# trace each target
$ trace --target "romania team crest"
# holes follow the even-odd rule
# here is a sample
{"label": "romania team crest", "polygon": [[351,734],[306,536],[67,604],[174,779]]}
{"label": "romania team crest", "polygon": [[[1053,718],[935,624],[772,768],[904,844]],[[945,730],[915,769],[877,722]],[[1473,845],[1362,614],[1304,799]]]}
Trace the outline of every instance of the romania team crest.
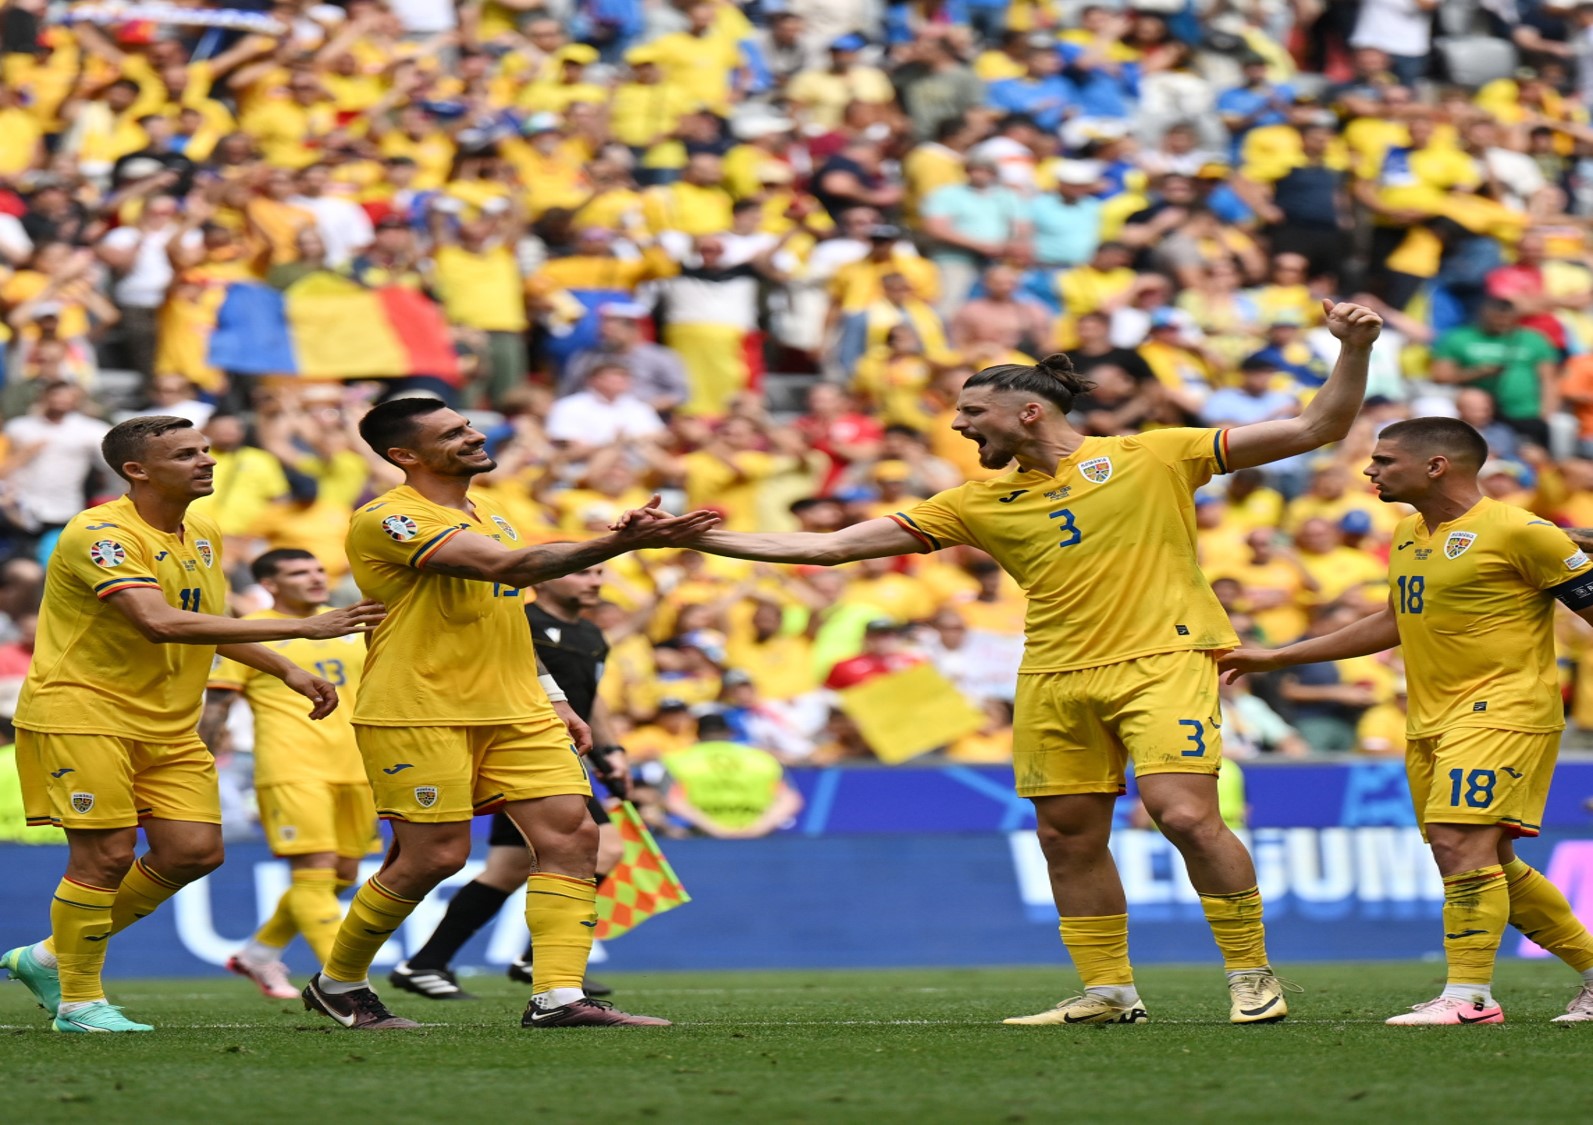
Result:
{"label": "romania team crest", "polygon": [[1447,559],[1457,558],[1467,550],[1478,537],[1475,533],[1459,531],[1449,533],[1444,544],[1444,553]]}
{"label": "romania team crest", "polygon": [[506,536],[512,541],[518,541],[518,534],[503,517],[494,515],[490,518]]}
{"label": "romania team crest", "polygon": [[439,797],[438,786],[416,786],[413,791],[416,802],[421,808],[431,808],[436,804]]}
{"label": "romania team crest", "polygon": [[1099,457],[1082,462],[1079,467],[1080,474],[1087,480],[1093,483],[1103,483],[1109,479],[1113,472],[1113,466],[1109,457]]}
{"label": "romania team crest", "polygon": [[212,568],[215,560],[213,547],[210,541],[205,539],[195,540],[194,546],[196,554],[207,569]]}
{"label": "romania team crest", "polygon": [[105,568],[114,568],[126,561],[126,551],[120,543],[110,540],[100,540],[91,545],[89,552],[91,560],[98,566]]}
{"label": "romania team crest", "polygon": [[72,792],[70,796],[70,802],[74,811],[81,814],[87,813],[93,808],[95,801],[94,794],[87,792]]}
{"label": "romania team crest", "polygon": [[385,518],[382,522],[382,528],[389,537],[400,542],[408,541],[418,534],[417,524],[410,518],[403,515],[395,515]]}

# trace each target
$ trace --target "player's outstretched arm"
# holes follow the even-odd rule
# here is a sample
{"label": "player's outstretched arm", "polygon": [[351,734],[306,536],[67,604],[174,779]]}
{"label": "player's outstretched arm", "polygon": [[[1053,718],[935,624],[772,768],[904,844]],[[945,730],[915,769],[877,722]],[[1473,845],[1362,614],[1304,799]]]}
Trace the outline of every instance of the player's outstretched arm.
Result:
{"label": "player's outstretched arm", "polygon": [[1346,437],[1363,402],[1372,347],[1380,332],[1383,320],[1371,309],[1351,303],[1334,304],[1325,300],[1323,304],[1329,330],[1342,342],[1339,358],[1327,382],[1297,417],[1234,427],[1227,432],[1227,461],[1230,469],[1250,468],[1313,450]]}
{"label": "player's outstretched arm", "polygon": [[382,603],[366,600],[346,608],[299,619],[265,619],[245,620],[181,610],[169,604],[157,588],[121,590],[106,600],[126,617],[147,641],[164,644],[228,645],[294,639],[330,639],[375,628],[387,615]]}
{"label": "player's outstretched arm", "polygon": [[578,543],[549,543],[509,551],[488,537],[464,531],[450,537],[422,563],[424,569],[463,578],[516,587],[530,586],[582,570],[632,550],[686,545],[700,534],[715,527],[721,518],[715,513],[704,510],[673,517],[657,511],[660,498],[654,495],[647,510],[659,518],[623,519],[609,535]]}
{"label": "player's outstretched arm", "polygon": [[922,552],[923,543],[894,519],[880,517],[833,532],[747,533],[711,531],[698,535],[689,545],[699,550],[723,556],[756,561],[829,566],[861,560]]}
{"label": "player's outstretched arm", "polygon": [[1377,613],[1334,632],[1274,650],[1242,647],[1219,657],[1219,671],[1231,683],[1243,674],[1268,672],[1286,667],[1334,661],[1386,651],[1400,644],[1397,625],[1392,609],[1386,607]]}
{"label": "player's outstretched arm", "polygon": [[[261,644],[247,644],[218,646],[217,653],[224,659],[235,661],[282,680],[287,687],[308,699],[313,705],[308,717],[314,720],[323,719],[336,710],[339,701],[334,685],[306,671],[279,654]],[[209,695],[217,694],[213,689]]]}

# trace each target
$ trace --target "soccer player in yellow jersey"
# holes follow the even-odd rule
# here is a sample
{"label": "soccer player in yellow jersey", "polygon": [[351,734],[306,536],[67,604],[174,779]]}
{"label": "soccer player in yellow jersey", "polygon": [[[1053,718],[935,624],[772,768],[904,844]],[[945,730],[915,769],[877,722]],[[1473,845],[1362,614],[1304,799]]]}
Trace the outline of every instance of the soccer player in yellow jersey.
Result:
{"label": "soccer player in yellow jersey", "polygon": [[762,561],[831,564],[970,544],[989,552],[1028,595],[1025,654],[1016,694],[1014,761],[1018,792],[1033,801],[1059,913],[1061,936],[1085,983],[1085,993],[1018,1024],[1135,1023],[1145,1019],[1127,955],[1127,903],[1108,848],[1114,801],[1124,790],[1126,762],[1133,760],[1140,797],[1185,860],[1227,968],[1234,1023],[1283,1019],[1288,1007],[1265,953],[1261,903],[1251,858],[1219,816],[1216,776],[1221,757],[1216,656],[1238,642],[1196,559],[1193,492],[1213,475],[1305,452],[1347,434],[1362,400],[1370,351],[1382,321],[1363,306],[1327,306],[1327,324],[1344,345],[1333,375],[1299,417],[1227,429],[1168,429],[1127,437],[1085,437],[1067,422],[1076,395],[1089,387],[1060,353],[1035,364],[988,367],[968,380],[960,394],[953,428],[980,446],[980,464],[993,470],[1017,462],[1005,476],[962,484],[901,512],[830,533],[751,534],[711,531],[696,538],[698,550]]}
{"label": "soccer player in yellow jersey", "polygon": [[[254,722],[254,781],[260,817],[273,853],[288,860],[292,882],[269,919],[226,966],[253,981],[268,999],[292,999],[299,994],[289,981],[280,955],[296,934],[302,934],[319,960],[327,959],[342,913],[336,894],[355,883],[360,857],[381,850],[374,803],[346,708],[320,723],[309,723],[286,684],[237,661],[219,658],[209,676],[207,702],[198,732],[208,747],[217,748],[231,704],[240,696],[248,703]],[[309,551],[289,548],[266,551],[250,565],[254,577],[273,598],[273,607],[250,615],[246,620],[301,620],[328,612],[329,584],[325,566]],[[357,692],[367,653],[362,637],[351,635],[329,639],[294,639],[271,643],[271,648],[296,666],[333,684],[351,701]]]}
{"label": "soccer player in yellow jersey", "polygon": [[[213,758],[195,733],[212,658],[217,654],[282,680],[286,687],[311,701],[310,717],[322,720],[338,706],[335,687],[255,641],[338,637],[382,620],[383,607],[370,602],[305,620],[238,620],[211,613],[226,609],[220,530],[210,518],[187,512],[191,501],[212,493],[214,465],[205,436],[180,417],[156,416],[123,421],[104,436],[103,458],[130,485],[127,496],[82,512],[66,525],[48,569],[33,661],[16,711],[17,764],[29,823],[64,827],[69,847],[67,870],[50,907],[51,937],[5,953],[0,965],[26,984],[63,1033],[151,1031],[106,1002],[101,977],[108,939],[223,862],[219,796]],[[135,860],[138,828],[142,827],[149,850]]]}
{"label": "soccer player in yellow jersey", "polygon": [[1489,452],[1482,436],[1464,422],[1445,418],[1417,418],[1383,428],[1366,471],[1384,502],[1411,504],[1417,512],[1399,523],[1390,560],[1388,607],[1341,630],[1273,651],[1239,649],[1220,661],[1229,675],[1342,659],[1402,647],[1408,684],[1407,769],[1416,815],[1443,877],[1447,985],[1439,996],[1387,1021],[1391,1025],[1457,1025],[1505,1021],[1491,988],[1495,959],[1507,921],[1583,975],[1583,987],[1557,1022],[1593,1021],[1593,940],[1556,887],[1513,853],[1513,838],[1537,835],[1564,725],[1553,636],[1556,600],[1593,623],[1593,564],[1564,531],[1526,511],[1482,496],[1476,477]]}
{"label": "soccer player in yellow jersey", "polygon": [[533,995],[521,1026],[663,1025],[668,1021],[626,1014],[587,997],[581,987],[596,921],[594,881],[599,832],[586,806],[591,789],[567,727],[538,683],[536,657],[523,609],[520,588],[588,568],[627,550],[675,545],[715,525],[719,517],[706,511],[667,520],[634,518],[624,529],[586,542],[526,546],[508,517],[484,497],[469,495],[470,480],[497,467],[485,451],[486,437],[436,399],[406,398],[379,404],[361,420],[360,433],[370,447],[405,473],[405,483],[358,510],[351,523],[347,551],[355,580],[368,595],[388,598],[393,614],[373,633],[352,722],[380,816],[392,822],[394,844],[381,871],[358,889],[326,962],[304,989],[305,1004],[347,1027],[374,1030],[418,1027],[388,1011],[366,980],[375,953],[429,891],[467,862],[472,817],[500,809],[514,822],[537,859],[527,885],[526,915],[534,952]]}

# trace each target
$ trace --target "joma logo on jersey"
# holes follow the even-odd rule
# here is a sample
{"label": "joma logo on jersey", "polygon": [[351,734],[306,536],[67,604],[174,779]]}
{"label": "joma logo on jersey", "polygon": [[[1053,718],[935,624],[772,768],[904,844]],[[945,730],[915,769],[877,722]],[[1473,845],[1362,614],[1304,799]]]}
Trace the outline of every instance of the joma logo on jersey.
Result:
{"label": "joma logo on jersey", "polygon": [[381,525],[385,533],[391,538],[400,542],[408,541],[418,535],[418,529],[416,523],[406,515],[393,515],[384,519]]}
{"label": "joma logo on jersey", "polygon": [[207,569],[212,568],[215,560],[213,548],[211,542],[205,539],[195,540],[194,546],[196,553]]}
{"label": "joma logo on jersey", "polygon": [[439,798],[439,790],[437,786],[416,786],[413,791],[416,802],[421,808],[431,808],[436,804]]}
{"label": "joma logo on jersey", "polygon": [[74,811],[81,814],[91,811],[95,802],[94,794],[87,792],[72,792],[70,796],[70,802]]}
{"label": "joma logo on jersey", "polygon": [[1092,458],[1080,464],[1079,469],[1081,475],[1087,480],[1093,483],[1103,483],[1111,477],[1113,470],[1113,466],[1109,457]]}
{"label": "joma logo on jersey", "polygon": [[92,562],[103,568],[114,568],[126,561],[126,551],[120,543],[110,540],[103,540],[93,543],[88,551]]}
{"label": "joma logo on jersey", "polygon": [[1460,531],[1450,532],[1445,541],[1443,550],[1446,558],[1451,559],[1457,558],[1467,550],[1478,537],[1475,533]]}
{"label": "joma logo on jersey", "polygon": [[511,541],[518,541],[518,534],[509,524],[505,519],[494,514],[491,519]]}

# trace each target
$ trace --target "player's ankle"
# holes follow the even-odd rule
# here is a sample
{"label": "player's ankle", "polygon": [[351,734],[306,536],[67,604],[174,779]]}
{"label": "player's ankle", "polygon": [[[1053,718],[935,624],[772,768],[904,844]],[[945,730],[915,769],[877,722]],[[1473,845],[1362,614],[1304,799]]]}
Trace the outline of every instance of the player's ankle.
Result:
{"label": "player's ankle", "polygon": [[580,988],[567,987],[550,989],[533,995],[532,1002],[537,1008],[545,1010],[564,1006],[578,1001],[585,998],[584,990]]}
{"label": "player's ankle", "polygon": [[323,969],[316,987],[323,993],[330,995],[341,995],[364,989],[371,989],[368,977],[354,982],[346,982],[327,976]]}
{"label": "player's ankle", "polygon": [[48,948],[44,942],[39,942],[30,947],[31,955],[37,963],[46,968],[58,968],[58,963],[55,953]]}
{"label": "player's ankle", "polygon": [[1128,1006],[1138,1003],[1140,998],[1135,985],[1130,983],[1121,985],[1106,985],[1086,986],[1085,991],[1086,995],[1100,998],[1118,1006]]}
{"label": "player's ankle", "polygon": [[1486,1005],[1493,1002],[1491,983],[1485,984],[1464,983],[1460,984],[1448,983],[1440,995],[1440,999],[1452,999],[1476,1002],[1480,1002]]}
{"label": "player's ankle", "polygon": [[268,964],[281,960],[283,948],[274,946],[252,939],[239,949],[236,955],[244,962],[256,966]]}
{"label": "player's ankle", "polygon": [[58,1008],[58,1015],[65,1016],[96,1004],[102,1004],[108,1002],[104,996],[97,999],[84,1001],[61,1002]]}

